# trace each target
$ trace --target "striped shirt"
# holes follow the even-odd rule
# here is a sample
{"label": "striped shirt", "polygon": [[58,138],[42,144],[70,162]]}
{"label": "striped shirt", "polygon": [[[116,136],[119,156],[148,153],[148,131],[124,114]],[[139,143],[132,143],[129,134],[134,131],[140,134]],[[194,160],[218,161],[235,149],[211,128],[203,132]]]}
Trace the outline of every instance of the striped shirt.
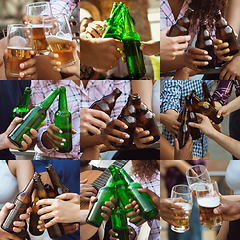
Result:
{"label": "striped shirt", "polygon": [[31,100],[33,105],[39,104],[57,87],[63,86],[66,88],[66,92],[68,104],[68,109],[72,115],[72,126],[77,133],[72,135],[72,140],[73,148],[71,152],[67,153],[60,153],[53,149],[47,149],[41,141],[42,135],[46,131],[50,124],[55,124],[54,117],[55,113],[58,109],[59,96],[55,99],[53,103],[48,110],[46,119],[47,125],[42,127],[38,131],[37,144],[35,147],[35,151],[41,155],[48,157],[61,158],[65,159],[67,158],[80,159],[80,106],[79,102],[80,96],[80,91],[79,86],[70,80],[60,80],[55,84],[48,80],[47,81],[43,80],[32,80],[31,88],[32,88]]}

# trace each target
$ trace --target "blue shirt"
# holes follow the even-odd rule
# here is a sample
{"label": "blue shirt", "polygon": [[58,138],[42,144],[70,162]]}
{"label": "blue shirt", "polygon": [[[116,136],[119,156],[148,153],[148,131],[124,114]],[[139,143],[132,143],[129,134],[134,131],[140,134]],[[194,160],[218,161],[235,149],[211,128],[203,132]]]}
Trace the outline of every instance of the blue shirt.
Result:
{"label": "blue shirt", "polygon": [[[190,95],[192,90],[196,90],[198,96],[202,99],[204,98],[202,87],[202,83],[204,80],[162,80],[163,88],[160,96],[161,102],[161,113],[165,113],[167,110],[172,109],[179,113],[182,109],[184,104],[186,95]],[[208,150],[208,138],[205,134],[201,133],[202,137],[197,140],[193,140],[193,155],[200,158],[203,157],[201,156],[205,157]],[[174,139],[165,126],[163,129],[163,135],[174,147]],[[209,89],[211,91],[215,80],[205,80]],[[203,140],[203,148],[202,145],[202,138]]]}
{"label": "blue shirt", "polygon": [[[10,120],[13,108],[15,108],[19,104],[22,97],[25,89],[26,87],[30,87],[32,81],[28,80],[0,80],[0,111],[1,115],[0,120],[0,134],[5,132],[10,124]],[[10,152],[9,149],[3,149],[5,150],[0,150],[0,159],[7,160],[13,160],[15,159],[15,155]]]}
{"label": "blue shirt", "polygon": [[[80,161],[78,160],[32,160],[33,163],[35,171],[39,173],[43,172],[47,172],[46,171],[45,167],[50,164],[53,166],[56,172],[65,186],[69,188],[70,192],[79,194],[80,196]],[[62,236],[62,237],[55,239],[58,240],[79,240],[80,238],[80,229],[74,233]],[[79,213],[80,215],[80,211],[79,209]]]}

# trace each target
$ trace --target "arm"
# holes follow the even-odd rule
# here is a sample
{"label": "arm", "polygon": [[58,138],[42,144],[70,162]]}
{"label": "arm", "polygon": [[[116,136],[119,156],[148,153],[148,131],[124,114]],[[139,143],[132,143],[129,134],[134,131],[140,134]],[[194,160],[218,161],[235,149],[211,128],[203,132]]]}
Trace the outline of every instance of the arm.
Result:
{"label": "arm", "polygon": [[240,109],[240,96],[238,97],[232,101],[228,103],[228,104],[224,106],[219,110],[218,115],[219,116],[223,115],[223,117],[225,117],[229,115],[231,113],[235,111]]}
{"label": "arm", "polygon": [[240,29],[240,22],[235,20],[239,18],[240,2],[237,0],[229,0],[228,3],[228,5],[226,13],[226,19],[227,21],[232,27],[236,33],[239,33]]}
{"label": "arm", "polygon": [[229,229],[229,223],[228,221],[224,221],[217,236],[215,240],[227,240],[227,237]]}

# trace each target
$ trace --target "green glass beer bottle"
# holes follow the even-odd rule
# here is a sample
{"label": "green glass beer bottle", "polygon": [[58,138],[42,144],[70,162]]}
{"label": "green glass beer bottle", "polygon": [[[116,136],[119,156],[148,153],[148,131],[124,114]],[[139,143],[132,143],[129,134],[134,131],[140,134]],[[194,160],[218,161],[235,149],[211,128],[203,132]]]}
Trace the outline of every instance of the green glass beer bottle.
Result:
{"label": "green glass beer bottle", "polygon": [[10,123],[15,117],[23,118],[29,111],[28,108],[31,92],[31,88],[30,87],[26,87],[24,93],[18,106],[13,109],[12,112]]}
{"label": "green glass beer bottle", "polygon": [[128,70],[128,73],[131,80],[138,80],[143,77],[146,73],[145,65],[142,52],[140,49],[140,44],[141,46],[139,34],[135,32],[129,13],[129,11],[127,7],[126,6],[123,10],[124,29],[123,34],[122,41],[124,44],[124,52],[126,56],[126,62]]}
{"label": "green glass beer bottle", "polygon": [[63,138],[67,141],[65,141],[63,146],[61,145],[58,146],[59,152],[62,153],[70,152],[72,149],[72,116],[70,112],[68,110],[67,99],[66,92],[66,88],[63,86],[61,86],[59,90],[60,90],[59,97],[59,107],[56,113],[55,114],[55,126],[62,130],[63,133],[55,132],[55,134],[59,137]]}
{"label": "green glass beer bottle", "polygon": [[[47,199],[48,197],[47,193],[46,192],[43,184],[40,177],[41,175],[37,173],[35,173],[33,178],[34,180],[34,182],[37,193],[40,200],[43,199]],[[64,235],[65,233],[64,229],[61,223],[57,223],[51,226],[52,227],[47,228],[48,233],[50,237],[50,238],[55,239],[53,238],[58,238]],[[48,220],[44,220],[45,225],[48,222],[53,219],[46,219]],[[41,205],[40,208],[42,208],[46,207],[46,205]]]}
{"label": "green glass beer bottle", "polygon": [[116,237],[120,240],[129,240],[129,231],[127,222],[127,218],[125,209],[120,206],[120,201],[118,200],[115,205],[115,207],[112,211],[111,218],[112,224],[112,228],[114,232],[118,233],[118,237]]}
{"label": "green glass beer bottle", "polygon": [[57,87],[52,93],[48,96],[38,105],[37,105],[29,111],[29,112],[23,119],[13,130],[8,136],[8,139],[15,145],[20,148],[22,147],[21,141],[25,141],[22,135],[26,134],[30,137],[33,135],[29,132],[32,128],[36,130],[41,126],[46,117],[46,112],[53,102],[59,93],[59,91]]}
{"label": "green glass beer bottle", "polygon": [[139,194],[138,189],[141,189],[143,187],[138,183],[134,182],[124,169],[120,169],[120,173],[122,178],[127,183],[128,187],[128,191],[131,196],[131,199],[136,201],[139,206],[140,212],[141,210],[141,215],[147,220],[151,220],[155,218],[157,216],[158,212],[157,208],[156,207],[151,200],[149,196],[145,193],[140,193]]}

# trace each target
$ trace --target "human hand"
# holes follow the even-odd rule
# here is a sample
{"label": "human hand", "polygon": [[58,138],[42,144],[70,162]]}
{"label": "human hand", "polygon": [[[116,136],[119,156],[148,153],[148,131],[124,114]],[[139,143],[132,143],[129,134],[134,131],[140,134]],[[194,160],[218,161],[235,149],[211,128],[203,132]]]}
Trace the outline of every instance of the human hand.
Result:
{"label": "human hand", "polygon": [[[190,41],[191,37],[190,35],[186,36],[170,37],[167,36],[168,31],[169,33],[169,28],[165,28],[164,30],[160,31],[160,40],[161,38],[160,45],[160,51],[161,59],[168,60],[174,60],[177,55],[182,55],[184,54],[184,50],[188,47],[188,41]],[[146,45],[144,46],[140,46],[143,48],[143,52],[145,55],[144,51],[146,51],[148,53],[152,53],[152,51],[150,52],[150,50],[151,46]]]}
{"label": "human hand", "polygon": [[[110,231],[109,229],[110,240],[115,240],[120,239],[117,237],[119,237],[117,232],[114,232],[112,228]],[[133,228],[129,226],[128,225],[129,231],[129,240],[131,240],[135,239],[136,235],[136,234]]]}
{"label": "human hand", "polygon": [[134,138],[134,142],[137,147],[140,148],[146,148],[146,146],[150,146],[154,144],[150,144],[146,145],[146,143],[147,143],[154,140],[154,137],[149,134],[151,133],[147,130],[143,131],[145,130],[142,128],[138,128],[138,126],[135,130]]}
{"label": "human hand", "polygon": [[239,81],[240,79],[240,72],[239,67],[240,69],[240,62],[239,64],[240,58],[240,57],[238,54],[237,56],[233,56],[235,57],[229,62],[224,65],[224,69],[220,72],[219,77],[220,80],[235,80],[237,78]]}
{"label": "human hand", "polygon": [[[179,149],[179,143],[177,139],[175,137],[174,142],[174,159],[177,160],[192,160],[193,158],[193,150],[192,152],[193,144],[192,139],[191,135],[190,135],[188,140],[184,147],[181,149]],[[174,161],[176,165],[178,163]]]}
{"label": "human hand", "polygon": [[[58,199],[71,202],[76,204],[80,204],[80,199],[81,199],[79,194],[75,193],[66,193],[59,195],[55,198]],[[84,181],[80,181],[80,188],[81,186],[81,182],[82,182]],[[81,194],[81,191],[80,192]]]}
{"label": "human hand", "polygon": [[89,22],[87,29],[86,27],[86,31],[84,33],[87,38],[101,38],[104,33],[103,29],[101,28],[106,29],[106,24],[105,26],[104,22],[100,21],[94,21],[90,23]]}
{"label": "human hand", "polygon": [[186,64],[187,67],[194,70],[198,73],[202,72],[202,70],[197,67],[199,66],[206,66],[210,63],[208,61],[212,60],[212,58],[209,54],[208,56],[208,52],[205,50],[193,47],[189,47],[191,48],[188,48],[187,52],[184,53],[184,57]]}
{"label": "human hand", "polygon": [[218,39],[213,39],[214,47],[214,51],[219,60],[226,62],[230,61],[231,59],[232,61],[233,56],[228,56],[224,57],[223,54],[229,53],[230,51],[228,42],[224,42],[223,44],[223,41]]}
{"label": "human hand", "polygon": [[[149,42],[144,42],[140,47],[140,49],[143,53],[145,55],[159,55],[160,53],[160,42],[156,41],[147,41]],[[180,51],[176,51],[176,54],[175,51],[172,51],[173,55],[178,54],[178,55],[182,52]],[[165,56],[165,52],[164,54],[163,58]],[[177,47],[179,47],[178,45],[177,43]]]}
{"label": "human hand", "polygon": [[88,184],[86,184],[87,180],[88,179],[84,179],[86,180],[80,181],[80,201],[83,202],[90,202],[90,200],[91,196],[95,196],[97,195],[97,191],[92,185]]}
{"label": "human hand", "polygon": [[218,117],[220,118],[222,114],[223,118],[224,117],[228,116],[231,112],[231,108],[230,110],[229,105],[227,105],[223,106],[223,107],[219,109],[217,116]]}
{"label": "human hand", "polygon": [[99,135],[101,134],[101,130],[99,129],[104,129],[108,126],[103,122],[110,122],[110,118],[107,114],[103,112],[98,110],[85,108],[81,108],[80,111],[80,133],[82,134],[86,134],[89,132],[93,133],[95,135]]}
{"label": "human hand", "polygon": [[[18,80],[37,80],[37,70],[35,66],[36,62],[36,59],[33,57],[36,55],[35,51],[31,50],[30,55],[31,53],[31,58],[30,58],[24,62],[20,63],[19,66],[19,72],[20,70],[19,76],[17,79]],[[4,51],[4,56],[5,70],[5,74],[8,80],[16,79],[13,77],[9,75],[11,70],[10,71],[9,55],[7,50]]]}
{"label": "human hand", "polygon": [[62,223],[64,230],[64,232],[66,235],[71,234],[75,232],[79,229],[79,224],[75,223],[74,224],[70,223]]}

